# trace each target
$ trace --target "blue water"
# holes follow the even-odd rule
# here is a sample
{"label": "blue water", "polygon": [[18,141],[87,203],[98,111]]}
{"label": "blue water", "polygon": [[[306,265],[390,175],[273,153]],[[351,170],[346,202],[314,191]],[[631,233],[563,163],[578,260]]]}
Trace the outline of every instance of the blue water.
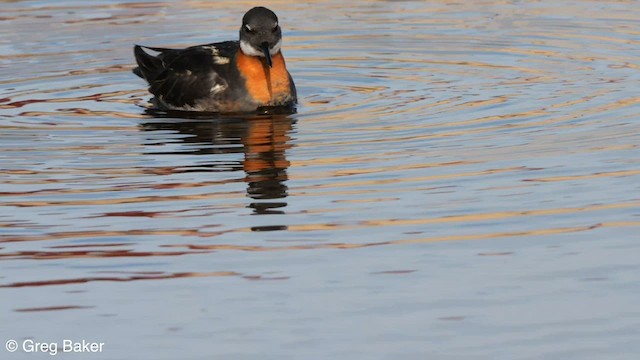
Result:
{"label": "blue water", "polygon": [[49,350],[34,354],[22,348],[31,341],[57,345],[59,357],[65,340],[104,343],[103,352],[76,354],[81,359],[493,359],[637,359],[640,349],[639,275],[640,182],[638,69],[637,8],[630,3],[574,2],[479,2],[445,3],[367,1],[266,4],[279,15],[284,34],[284,53],[300,94],[296,115],[210,118],[179,118],[146,112],[150,97],[143,82],[132,74],[132,43],[176,47],[234,39],[247,3],[197,1],[137,2],[117,1],[83,2],[1,1],[0,76],[0,343],[15,340],[19,347],[13,354],[0,347],[0,359],[23,359],[51,357]]}

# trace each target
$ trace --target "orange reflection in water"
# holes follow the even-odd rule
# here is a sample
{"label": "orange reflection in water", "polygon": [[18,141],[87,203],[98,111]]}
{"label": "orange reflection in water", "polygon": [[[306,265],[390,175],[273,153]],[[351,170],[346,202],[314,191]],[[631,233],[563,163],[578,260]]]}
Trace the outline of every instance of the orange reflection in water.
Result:
{"label": "orange reflection in water", "polygon": [[[256,214],[265,214],[284,213],[280,209],[288,205],[283,201],[273,201],[288,197],[286,182],[288,178],[287,171],[291,163],[286,159],[286,151],[291,148],[290,134],[293,129],[294,120],[287,116],[277,115],[268,115],[264,116],[241,117],[207,120],[195,115],[192,120],[159,121],[155,119],[142,125],[145,131],[169,131],[190,136],[181,137],[181,141],[189,145],[188,153],[204,155],[243,153],[245,157],[240,161],[221,161],[214,157],[208,162],[199,165],[194,171],[202,171],[203,166],[213,171],[237,171],[241,170],[245,172],[244,180],[247,184],[247,196],[258,201],[249,204]],[[185,154],[185,150],[178,153]]]}
{"label": "orange reflection in water", "polygon": [[235,276],[239,275],[238,273],[230,271],[220,271],[216,272],[191,272],[179,273],[157,274],[139,274],[119,277],[115,276],[91,277],[68,279],[47,280],[39,281],[17,282],[4,285],[0,285],[0,288],[14,288],[25,287],[46,286],[59,285],[80,284],[90,282],[102,281],[119,282],[126,282],[142,280],[157,280],[181,278],[206,277]]}

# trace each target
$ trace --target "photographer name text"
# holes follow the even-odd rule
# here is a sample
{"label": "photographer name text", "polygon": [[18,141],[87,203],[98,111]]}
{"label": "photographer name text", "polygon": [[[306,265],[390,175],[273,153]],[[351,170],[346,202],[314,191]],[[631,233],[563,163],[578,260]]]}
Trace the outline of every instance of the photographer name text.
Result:
{"label": "photographer name text", "polygon": [[92,342],[84,340],[76,340],[64,339],[60,342],[40,342],[30,339],[25,339],[20,343],[15,340],[8,340],[6,343],[6,350],[10,352],[14,352],[17,350],[21,350],[26,353],[47,353],[52,356],[56,356],[59,352],[66,353],[103,353],[105,342]]}

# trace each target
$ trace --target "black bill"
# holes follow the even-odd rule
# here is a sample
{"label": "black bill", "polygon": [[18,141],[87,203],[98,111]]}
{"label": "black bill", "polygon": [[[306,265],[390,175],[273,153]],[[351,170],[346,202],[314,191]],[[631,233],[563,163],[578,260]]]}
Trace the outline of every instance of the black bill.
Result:
{"label": "black bill", "polygon": [[270,66],[268,67],[272,67],[272,60],[271,55],[269,50],[269,46],[267,42],[263,42],[261,45],[261,49],[263,52],[267,61],[267,64]]}

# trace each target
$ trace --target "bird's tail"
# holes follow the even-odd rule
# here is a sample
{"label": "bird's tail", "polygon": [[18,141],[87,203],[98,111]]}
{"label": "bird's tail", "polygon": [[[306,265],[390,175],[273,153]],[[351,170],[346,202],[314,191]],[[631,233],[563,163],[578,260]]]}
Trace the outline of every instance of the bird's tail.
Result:
{"label": "bird's tail", "polygon": [[[135,45],[134,48],[134,53],[136,61],[139,66],[132,70],[134,74],[146,80],[150,83],[164,70],[164,66],[162,60],[155,56],[151,55],[147,53],[143,50],[143,46]],[[158,51],[153,48],[147,48],[151,50]]]}

